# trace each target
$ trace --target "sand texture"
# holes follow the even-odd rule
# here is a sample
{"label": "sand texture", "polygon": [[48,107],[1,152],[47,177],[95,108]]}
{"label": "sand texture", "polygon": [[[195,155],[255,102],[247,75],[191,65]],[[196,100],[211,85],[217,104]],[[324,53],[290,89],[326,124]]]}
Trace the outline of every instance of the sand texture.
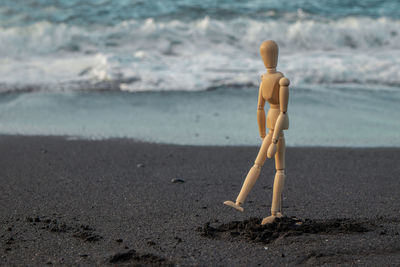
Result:
{"label": "sand texture", "polygon": [[95,141],[69,140],[59,137],[0,136],[0,266],[79,265],[83,266],[106,265],[131,266],[219,266],[318,265],[327,264],[400,266],[400,149],[378,148],[365,149],[355,148],[287,148],[287,176],[283,202],[284,218],[270,225],[259,226],[261,219],[269,214],[275,169],[273,161],[267,161],[255,186],[244,205],[245,212],[241,213],[221,204],[226,200],[235,200],[245,176],[257,154],[258,147],[202,147],[148,144],[125,139]]}

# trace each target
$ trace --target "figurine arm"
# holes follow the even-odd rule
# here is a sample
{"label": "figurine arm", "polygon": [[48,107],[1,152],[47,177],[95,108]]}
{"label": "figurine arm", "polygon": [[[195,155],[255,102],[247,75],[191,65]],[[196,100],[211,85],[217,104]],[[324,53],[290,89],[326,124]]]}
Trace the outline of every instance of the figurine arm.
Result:
{"label": "figurine arm", "polygon": [[266,135],[266,119],[264,107],[265,105],[265,101],[262,95],[262,81],[259,88],[258,104],[257,111],[257,119],[259,130],[260,136],[263,140]]}
{"label": "figurine arm", "polygon": [[272,141],[267,153],[268,158],[270,158],[274,156],[276,152],[276,144],[278,143],[279,137],[279,136],[285,127],[288,123],[288,118],[286,113],[287,111],[289,95],[289,90],[288,85],[289,87],[290,82],[287,78],[283,77],[284,78],[281,78],[279,82],[280,86],[279,94],[280,108],[280,113],[275,124],[274,130],[272,138]]}

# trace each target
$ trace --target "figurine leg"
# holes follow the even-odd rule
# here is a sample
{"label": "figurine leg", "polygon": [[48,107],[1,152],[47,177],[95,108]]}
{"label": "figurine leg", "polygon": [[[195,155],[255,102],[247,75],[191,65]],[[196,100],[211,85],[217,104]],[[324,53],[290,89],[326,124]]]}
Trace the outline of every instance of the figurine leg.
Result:
{"label": "figurine leg", "polygon": [[269,131],[268,135],[264,139],[256,159],[255,163],[248,173],[237,198],[235,203],[232,201],[225,201],[224,204],[232,207],[238,210],[243,212],[245,210],[241,206],[244,202],[254,185],[258,178],[260,174],[261,168],[264,164],[267,157],[267,151],[269,146],[271,142],[273,131]]}
{"label": "figurine leg", "polygon": [[276,217],[282,217],[281,209],[282,199],[282,194],[284,186],[285,178],[285,140],[282,132],[277,145],[277,151],[275,155],[276,174],[274,179],[273,194],[272,202],[271,207],[271,216],[264,218],[261,224],[263,225],[268,223],[272,223]]}

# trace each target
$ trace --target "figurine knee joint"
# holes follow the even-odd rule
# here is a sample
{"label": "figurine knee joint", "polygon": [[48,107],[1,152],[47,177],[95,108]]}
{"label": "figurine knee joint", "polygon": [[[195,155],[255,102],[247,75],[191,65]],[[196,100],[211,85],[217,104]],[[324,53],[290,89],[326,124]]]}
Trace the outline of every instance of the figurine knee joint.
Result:
{"label": "figurine knee joint", "polygon": [[264,164],[265,160],[262,158],[261,159],[257,158],[256,161],[255,161],[253,166],[259,168],[261,168]]}
{"label": "figurine knee joint", "polygon": [[261,169],[262,165],[261,165],[257,163],[256,163],[252,166],[258,169]]}

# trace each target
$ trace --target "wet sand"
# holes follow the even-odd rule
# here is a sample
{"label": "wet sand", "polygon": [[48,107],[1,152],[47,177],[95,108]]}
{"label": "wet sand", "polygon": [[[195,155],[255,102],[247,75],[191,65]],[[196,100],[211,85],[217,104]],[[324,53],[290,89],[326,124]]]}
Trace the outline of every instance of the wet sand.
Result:
{"label": "wet sand", "polygon": [[283,206],[286,219],[265,228],[258,226],[259,219],[268,215],[270,207],[274,169],[274,161],[267,161],[260,177],[244,206],[246,212],[242,213],[221,204],[226,200],[234,200],[258,151],[258,147],[197,147],[141,143],[126,139],[95,141],[69,140],[59,137],[0,136],[0,266],[23,265],[36,266],[51,265],[137,265],[172,266],[176,265],[225,266],[353,264],[360,265],[400,265],[400,149],[378,148],[287,148],[287,175]]}

